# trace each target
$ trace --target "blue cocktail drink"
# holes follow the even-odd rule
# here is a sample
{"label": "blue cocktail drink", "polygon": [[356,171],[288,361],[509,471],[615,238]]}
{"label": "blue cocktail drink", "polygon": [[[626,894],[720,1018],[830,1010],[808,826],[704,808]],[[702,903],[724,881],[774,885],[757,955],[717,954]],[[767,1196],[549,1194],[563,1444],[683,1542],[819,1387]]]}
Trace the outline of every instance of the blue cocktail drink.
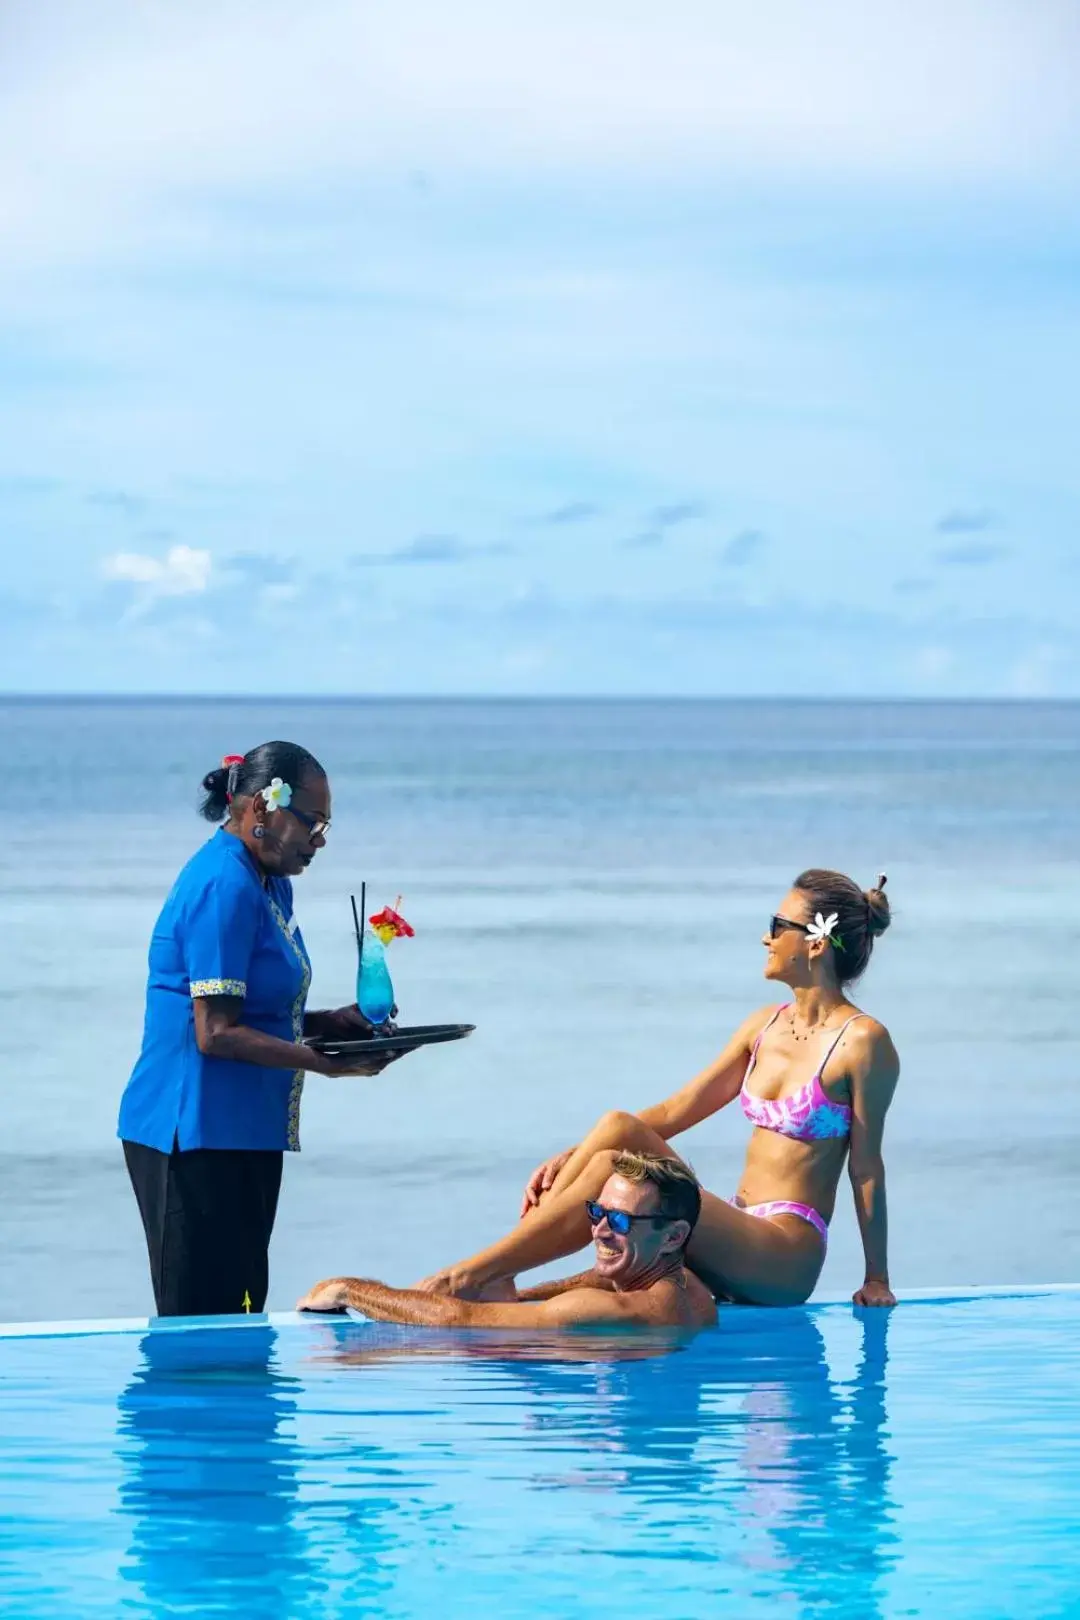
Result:
{"label": "blue cocktail drink", "polygon": [[394,992],[386,957],[386,948],[393,939],[413,936],[414,930],[394,908],[385,907],[369,919],[370,926],[364,930],[357,976],[357,1004],[362,1014],[375,1026],[382,1026],[388,1019],[394,1006]]}

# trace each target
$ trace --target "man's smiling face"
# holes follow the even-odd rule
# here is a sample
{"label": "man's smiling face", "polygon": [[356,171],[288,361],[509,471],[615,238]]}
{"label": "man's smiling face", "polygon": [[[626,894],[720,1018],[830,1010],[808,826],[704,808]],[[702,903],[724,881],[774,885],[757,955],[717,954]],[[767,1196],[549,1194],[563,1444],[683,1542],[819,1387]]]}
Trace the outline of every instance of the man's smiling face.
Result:
{"label": "man's smiling face", "polygon": [[609,1178],[596,1201],[605,1211],[621,1212],[634,1217],[626,1234],[614,1230],[606,1214],[593,1228],[596,1274],[621,1289],[632,1288],[637,1280],[653,1272],[684,1245],[689,1229],[686,1221],[674,1221],[659,1214],[660,1195],[656,1186],[650,1181],[633,1182],[616,1173]]}

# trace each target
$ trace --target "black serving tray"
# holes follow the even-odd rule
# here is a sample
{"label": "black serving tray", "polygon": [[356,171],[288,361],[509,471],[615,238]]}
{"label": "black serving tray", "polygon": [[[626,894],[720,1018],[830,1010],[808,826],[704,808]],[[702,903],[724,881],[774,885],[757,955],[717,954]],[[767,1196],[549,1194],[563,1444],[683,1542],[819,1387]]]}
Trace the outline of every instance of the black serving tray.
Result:
{"label": "black serving tray", "polygon": [[471,1024],[442,1024],[438,1025],[400,1026],[391,1033],[356,1039],[342,1039],[330,1037],[312,1038],[306,1043],[314,1049],[329,1056],[342,1057],[360,1057],[379,1054],[403,1054],[427,1045],[444,1043],[463,1039],[472,1033],[476,1026]]}

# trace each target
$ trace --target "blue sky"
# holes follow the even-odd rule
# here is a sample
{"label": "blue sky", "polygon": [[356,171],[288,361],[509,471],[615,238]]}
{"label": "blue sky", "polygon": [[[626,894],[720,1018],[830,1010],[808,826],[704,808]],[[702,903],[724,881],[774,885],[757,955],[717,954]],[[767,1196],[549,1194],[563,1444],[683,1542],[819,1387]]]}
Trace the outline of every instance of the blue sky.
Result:
{"label": "blue sky", "polygon": [[1079,593],[1080,472],[1075,404],[1080,365],[1080,21],[1058,0],[734,5],[715,0],[519,3],[204,3],[140,8],[94,0],[45,8],[9,0],[0,23],[0,186],[5,218],[0,266],[0,688],[9,691],[453,692],[1080,696],[1075,614]]}

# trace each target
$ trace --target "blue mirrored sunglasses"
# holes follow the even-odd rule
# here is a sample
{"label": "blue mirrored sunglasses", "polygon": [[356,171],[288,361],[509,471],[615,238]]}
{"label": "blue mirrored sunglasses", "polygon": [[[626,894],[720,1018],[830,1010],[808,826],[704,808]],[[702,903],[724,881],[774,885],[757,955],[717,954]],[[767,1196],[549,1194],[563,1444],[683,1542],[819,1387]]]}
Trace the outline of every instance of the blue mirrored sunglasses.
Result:
{"label": "blue mirrored sunglasses", "polygon": [[585,1206],[590,1224],[594,1227],[599,1225],[606,1219],[610,1230],[617,1235],[626,1236],[630,1231],[632,1224],[636,1221],[652,1221],[663,1220],[667,1217],[658,1214],[634,1215],[622,1210],[610,1209],[593,1200],[587,1200]]}

